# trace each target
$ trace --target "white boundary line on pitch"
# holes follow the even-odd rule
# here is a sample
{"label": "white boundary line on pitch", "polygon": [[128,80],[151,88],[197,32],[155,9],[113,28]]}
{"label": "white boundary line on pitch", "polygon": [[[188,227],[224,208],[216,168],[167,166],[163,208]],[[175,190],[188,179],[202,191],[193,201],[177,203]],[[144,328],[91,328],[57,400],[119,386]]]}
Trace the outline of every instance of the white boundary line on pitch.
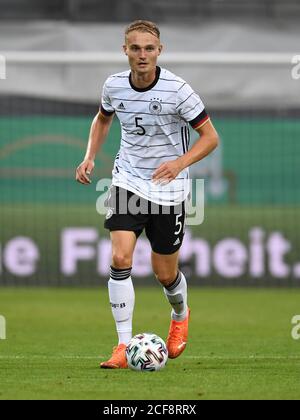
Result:
{"label": "white boundary line on pitch", "polygon": [[300,361],[300,355],[284,356],[272,356],[264,355],[256,356],[253,355],[249,356],[199,356],[183,356],[183,358],[198,359],[205,359],[210,360],[208,359],[215,360],[255,360],[259,359],[264,360],[268,359],[281,360],[287,360],[292,359],[290,360],[299,359]]}
{"label": "white boundary line on pitch", "polygon": [[[195,356],[192,355],[188,356],[182,356],[181,359],[194,359],[217,360],[275,360],[300,360],[300,355],[280,356],[269,356],[265,355],[255,356],[251,355],[251,356],[216,356]],[[52,356],[38,355],[19,356],[7,355],[0,355],[0,360],[5,359],[11,359],[15,360],[30,359],[56,360],[61,359],[82,359],[91,360],[108,357],[106,355],[87,356],[69,355]]]}

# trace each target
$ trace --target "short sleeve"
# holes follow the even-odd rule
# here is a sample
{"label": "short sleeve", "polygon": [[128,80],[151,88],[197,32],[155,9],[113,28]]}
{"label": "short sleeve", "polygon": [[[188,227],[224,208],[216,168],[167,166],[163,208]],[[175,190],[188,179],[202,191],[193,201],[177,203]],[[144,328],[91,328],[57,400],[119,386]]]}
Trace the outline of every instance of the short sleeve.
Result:
{"label": "short sleeve", "polygon": [[113,107],[112,108],[111,100],[109,95],[109,91],[107,85],[107,80],[104,84],[103,88],[102,93],[100,108],[102,114],[106,116],[108,116],[112,115],[115,111]]}
{"label": "short sleeve", "polygon": [[181,118],[190,123],[193,128],[197,128],[206,122],[209,118],[206,112],[205,107],[201,99],[197,93],[186,83],[178,90],[177,96],[176,107],[177,111]]}

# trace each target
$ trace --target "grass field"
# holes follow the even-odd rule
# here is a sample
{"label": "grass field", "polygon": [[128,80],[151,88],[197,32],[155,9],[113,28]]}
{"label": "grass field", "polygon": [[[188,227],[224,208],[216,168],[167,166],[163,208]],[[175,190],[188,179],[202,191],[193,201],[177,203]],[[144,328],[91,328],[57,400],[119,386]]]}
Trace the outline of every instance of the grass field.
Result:
{"label": "grass field", "polygon": [[[7,320],[7,340],[0,340],[0,399],[114,399],[143,400],[158,399],[300,399],[300,342],[291,338],[291,318],[300,312],[300,290],[232,289],[190,289],[190,304],[192,311],[189,345],[181,357],[175,360],[170,360],[163,371],[151,373],[139,373],[128,370],[110,371],[98,369],[98,363],[110,355],[112,345],[116,342],[115,330],[107,300],[107,289],[11,289],[1,288],[0,293],[0,312]],[[153,331],[165,338],[169,323],[169,306],[159,287],[151,288],[137,288],[134,332]]]}

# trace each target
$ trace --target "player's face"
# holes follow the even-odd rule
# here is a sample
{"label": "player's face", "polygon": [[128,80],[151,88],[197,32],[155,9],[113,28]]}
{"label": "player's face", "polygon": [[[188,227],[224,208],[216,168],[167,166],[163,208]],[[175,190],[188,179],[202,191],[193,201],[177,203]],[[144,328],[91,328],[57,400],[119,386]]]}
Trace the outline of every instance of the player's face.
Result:
{"label": "player's face", "polygon": [[150,33],[146,33],[137,31],[132,31],[127,35],[126,40],[126,44],[123,46],[125,54],[128,56],[130,66],[132,71],[142,74],[149,73],[155,71],[157,63],[157,59],[161,52],[162,47],[158,38]]}

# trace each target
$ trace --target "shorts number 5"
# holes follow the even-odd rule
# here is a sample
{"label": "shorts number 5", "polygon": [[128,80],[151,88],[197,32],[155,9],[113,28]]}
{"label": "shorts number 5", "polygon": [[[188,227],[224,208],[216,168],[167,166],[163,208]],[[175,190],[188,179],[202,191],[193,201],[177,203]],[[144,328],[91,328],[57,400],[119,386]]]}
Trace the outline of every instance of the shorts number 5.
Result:
{"label": "shorts number 5", "polygon": [[177,215],[176,216],[176,226],[179,226],[179,229],[173,233],[176,235],[180,235],[179,234],[181,231],[182,227],[182,223],[179,219],[182,215],[182,213],[181,213]]}

